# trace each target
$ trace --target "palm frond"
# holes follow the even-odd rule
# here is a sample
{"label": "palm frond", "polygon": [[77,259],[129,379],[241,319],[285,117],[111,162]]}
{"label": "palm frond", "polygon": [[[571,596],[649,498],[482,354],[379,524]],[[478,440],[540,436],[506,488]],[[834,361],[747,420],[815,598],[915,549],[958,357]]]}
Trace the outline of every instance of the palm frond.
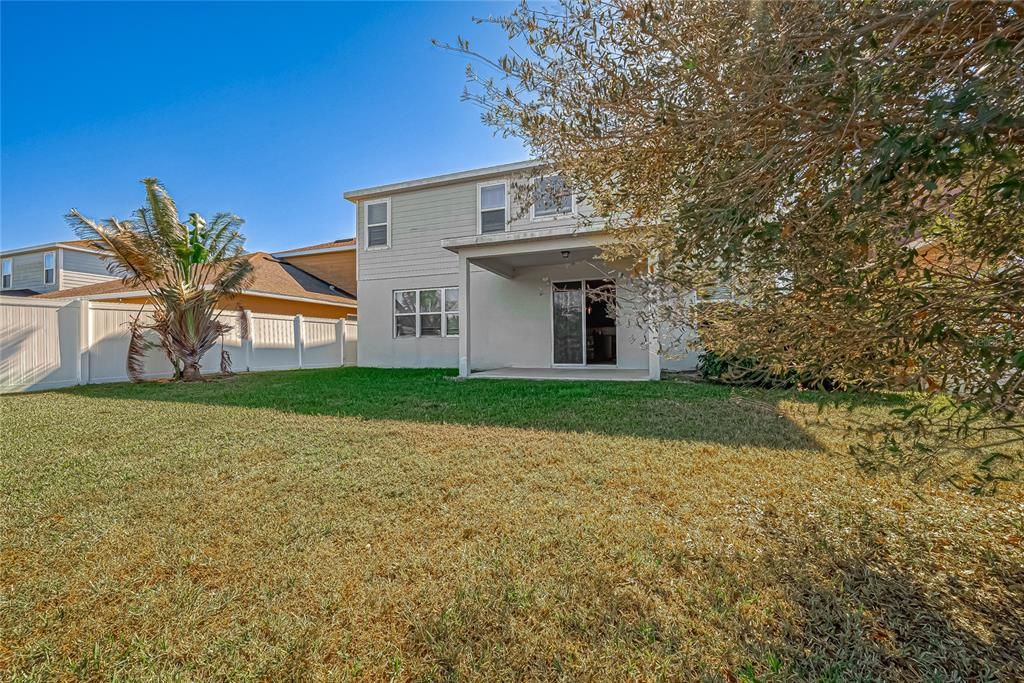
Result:
{"label": "palm frond", "polygon": [[239,257],[228,260],[221,272],[213,283],[213,291],[219,296],[225,296],[239,293],[248,285],[251,280],[253,269],[253,265],[247,257]]}
{"label": "palm frond", "polygon": [[209,260],[213,262],[240,254],[244,247],[245,239],[240,230],[245,221],[236,215],[224,212],[215,215],[207,225],[208,239],[207,246],[209,253]]}
{"label": "palm frond", "polygon": [[188,238],[188,231],[179,219],[176,205],[159,180],[153,177],[145,178],[142,182],[146,189],[148,208],[152,224],[163,239],[164,243],[170,246],[178,246],[187,244]]}
{"label": "palm frond", "polygon": [[151,344],[145,338],[146,327],[141,321],[141,312],[130,324],[130,336],[126,362],[126,371],[130,382],[138,382],[143,380],[145,355]]}
{"label": "palm frond", "polygon": [[244,308],[240,306],[238,307],[239,319],[239,332],[241,340],[246,340],[250,338],[251,331],[250,330],[249,319]]}
{"label": "palm frond", "polygon": [[73,208],[66,216],[67,223],[80,238],[101,244],[103,248],[100,255],[110,273],[121,278],[127,284],[135,286],[158,278],[162,270],[155,242],[139,235],[128,222],[120,222],[113,218],[109,219],[102,224],[86,217]]}

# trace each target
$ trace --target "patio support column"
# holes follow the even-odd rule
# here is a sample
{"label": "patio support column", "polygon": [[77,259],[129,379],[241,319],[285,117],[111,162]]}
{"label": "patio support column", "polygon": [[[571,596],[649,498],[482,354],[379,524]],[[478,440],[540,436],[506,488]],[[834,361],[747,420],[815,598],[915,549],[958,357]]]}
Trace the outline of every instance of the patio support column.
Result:
{"label": "patio support column", "polygon": [[660,380],[661,376],[661,371],[660,342],[657,328],[653,322],[647,330],[648,360],[648,376],[650,380]]}
{"label": "patio support column", "polygon": [[470,333],[471,329],[470,312],[470,260],[464,255],[459,253],[459,292],[460,314],[459,345],[459,377],[469,377],[471,369],[470,359],[471,355],[471,346]]}
{"label": "patio support column", "polygon": [[[652,304],[646,332],[648,352],[648,380],[657,381],[661,379],[661,364],[659,330],[659,322],[656,313],[655,304]],[[650,270],[653,272],[657,270],[657,264],[658,258],[656,253],[648,261]]]}

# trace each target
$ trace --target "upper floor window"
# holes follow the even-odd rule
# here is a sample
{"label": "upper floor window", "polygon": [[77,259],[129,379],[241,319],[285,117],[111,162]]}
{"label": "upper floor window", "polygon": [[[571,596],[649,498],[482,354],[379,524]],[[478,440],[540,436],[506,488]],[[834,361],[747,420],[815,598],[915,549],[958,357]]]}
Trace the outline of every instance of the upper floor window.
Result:
{"label": "upper floor window", "polygon": [[56,271],[55,266],[55,252],[51,251],[49,252],[45,252],[43,256],[43,266],[44,284],[49,285],[54,284]]}
{"label": "upper floor window", "polygon": [[489,233],[504,232],[506,228],[507,200],[507,189],[505,181],[500,183],[482,184],[478,185],[478,204],[479,208],[478,227],[481,234]]}
{"label": "upper floor window", "polygon": [[12,287],[13,283],[12,259],[8,258],[2,260],[2,289],[8,289]]}
{"label": "upper floor window", "polygon": [[535,181],[533,195],[532,216],[536,218],[549,217],[571,214],[573,210],[573,196],[571,191],[565,184],[564,180],[558,174],[539,178]]}
{"label": "upper floor window", "polygon": [[390,199],[365,203],[366,249],[390,247]]}

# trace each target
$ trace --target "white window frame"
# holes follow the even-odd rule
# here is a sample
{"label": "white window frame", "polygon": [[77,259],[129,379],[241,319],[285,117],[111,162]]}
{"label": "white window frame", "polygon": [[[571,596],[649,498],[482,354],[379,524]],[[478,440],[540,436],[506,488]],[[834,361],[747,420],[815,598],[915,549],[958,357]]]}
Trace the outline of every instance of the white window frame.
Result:
{"label": "white window frame", "polygon": [[[44,286],[52,285],[56,285],[57,277],[57,258],[56,251],[47,251],[43,253],[43,282]],[[46,261],[48,256],[52,258],[53,264],[52,268],[47,268]],[[51,280],[47,281],[47,271],[51,269],[53,274]]]}
{"label": "white window frame", "polygon": [[535,177],[531,179],[530,204],[530,220],[538,222],[563,219],[567,217],[575,217],[577,214],[577,200],[575,191],[570,191],[571,206],[569,212],[539,215],[536,214],[535,192],[538,184],[541,180],[554,177],[560,177],[562,175],[558,173]]}
{"label": "white window frame", "polygon": [[[458,286],[441,286],[437,287],[427,287],[416,289],[397,289],[392,291],[392,338],[397,340],[408,339],[418,339],[422,337],[421,322],[421,315],[441,315],[441,336],[430,335],[425,338],[457,338],[460,334],[447,334],[447,315],[457,315],[459,319],[459,333],[461,333],[462,305],[462,298],[460,293],[458,307],[454,310],[446,310],[445,292],[450,289],[459,290]],[[420,293],[424,291],[438,291],[440,298],[440,311],[435,312],[429,311],[420,311]],[[415,311],[411,313],[398,313],[396,306],[396,300],[398,293],[411,292],[415,294]],[[415,336],[398,336],[396,321],[397,316],[415,316]]]}
{"label": "white window frame", "polygon": [[[369,251],[383,249],[387,249],[391,247],[392,227],[391,198],[385,198],[363,202],[363,207],[364,239],[365,237],[364,251]],[[369,223],[369,206],[380,204],[386,204],[387,220],[385,223],[374,223],[373,228],[384,224],[386,227],[387,240],[385,245],[377,245],[371,246],[369,243],[369,229],[371,226]]]}
{"label": "white window frame", "polygon": [[[13,289],[13,258],[3,258],[0,267],[0,288],[5,289]],[[8,277],[10,278],[9,284],[4,284],[3,280]]]}
{"label": "white window frame", "polygon": [[[508,232],[510,227],[510,209],[509,184],[507,180],[501,180],[497,181],[483,182],[477,184],[477,235],[492,234],[500,234],[496,231],[487,233],[482,233],[482,214],[484,210],[482,207],[482,189],[502,185],[503,187],[505,201],[504,210],[505,214],[504,227],[504,232]],[[489,211],[494,211],[499,209],[486,209]]]}

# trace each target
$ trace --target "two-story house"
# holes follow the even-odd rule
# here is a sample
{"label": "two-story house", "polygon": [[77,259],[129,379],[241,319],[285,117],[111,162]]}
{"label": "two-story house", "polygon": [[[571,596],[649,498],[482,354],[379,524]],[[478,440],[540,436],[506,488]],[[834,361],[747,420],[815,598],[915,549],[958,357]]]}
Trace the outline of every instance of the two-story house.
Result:
{"label": "two-story house", "polygon": [[[360,303],[359,365],[386,367],[458,367],[461,377],[479,373],[487,376],[532,377],[562,376],[619,379],[658,379],[663,364],[655,331],[640,327],[631,313],[627,280],[601,258],[601,249],[611,238],[598,221],[580,221],[589,208],[540,162],[526,161],[360,189],[344,193],[357,209],[357,272]],[[693,367],[693,356],[670,361],[674,370]]]}
{"label": "two-story house", "polygon": [[69,240],[9,250],[0,250],[0,295],[11,296],[29,296],[37,294],[75,288],[115,279],[108,271],[96,247],[86,240]]}

